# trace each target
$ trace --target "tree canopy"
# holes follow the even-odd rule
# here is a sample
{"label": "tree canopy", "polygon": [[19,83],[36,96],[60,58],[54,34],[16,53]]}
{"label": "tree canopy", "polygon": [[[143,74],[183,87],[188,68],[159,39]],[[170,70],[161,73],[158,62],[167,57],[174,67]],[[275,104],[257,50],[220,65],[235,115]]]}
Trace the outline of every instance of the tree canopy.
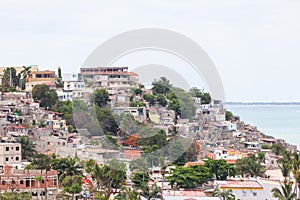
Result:
{"label": "tree canopy", "polygon": [[174,169],[172,169],[170,176],[165,177],[169,182],[172,188],[181,189],[179,188],[189,189],[193,189],[205,183],[206,183],[213,178],[213,175],[206,166],[203,166],[199,165],[197,166],[193,166],[189,167],[179,166]]}
{"label": "tree canopy", "polygon": [[40,101],[40,104],[41,106],[46,108],[47,109],[51,109],[56,103],[58,99],[56,91],[54,89],[50,89],[49,86],[45,85],[35,85],[33,88],[32,93],[33,99],[36,101]]}
{"label": "tree canopy", "polygon": [[100,89],[96,89],[92,95],[91,96],[91,102],[100,107],[100,108],[105,106],[105,104],[106,106],[109,99],[109,94],[106,89],[102,88]]}
{"label": "tree canopy", "polygon": [[227,163],[226,160],[222,159],[216,160],[209,159],[205,161],[205,165],[210,171],[215,176],[216,180],[226,180],[228,176],[234,176],[235,174],[235,170],[233,165]]}

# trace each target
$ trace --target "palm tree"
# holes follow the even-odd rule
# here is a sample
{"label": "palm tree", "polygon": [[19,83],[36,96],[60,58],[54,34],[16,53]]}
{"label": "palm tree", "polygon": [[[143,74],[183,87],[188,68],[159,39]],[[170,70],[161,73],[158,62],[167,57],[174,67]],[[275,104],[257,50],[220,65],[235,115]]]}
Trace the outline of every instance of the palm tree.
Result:
{"label": "palm tree", "polygon": [[293,184],[291,182],[287,183],[281,184],[281,190],[277,188],[274,188],[270,191],[273,193],[273,197],[274,197],[280,200],[292,200],[296,199],[297,196],[295,192],[293,192]]}
{"label": "palm tree", "polygon": [[22,75],[22,79],[26,80],[29,75],[31,72],[30,68],[31,70],[31,66],[26,66],[28,67],[24,66],[23,65],[23,70],[19,73]]}
{"label": "palm tree", "polygon": [[25,89],[25,87],[27,80],[28,77],[31,72],[31,66],[26,66],[28,67],[24,66],[23,65],[23,69],[20,73],[20,74],[22,77],[22,89]]}
{"label": "palm tree", "polygon": [[161,191],[162,191],[160,187],[159,187],[155,184],[154,184],[150,187],[147,185],[145,185],[145,186],[142,190],[141,196],[145,197],[147,200],[154,199],[163,199],[163,197]]}
{"label": "palm tree", "polygon": [[222,190],[222,191],[217,188],[217,189],[214,190],[213,195],[215,197],[219,197],[224,200],[234,200],[235,198],[235,197],[232,190]]}
{"label": "palm tree", "polygon": [[97,185],[97,190],[98,192],[103,185],[103,182],[102,181],[104,177],[104,173],[103,175],[104,171],[103,168],[101,168],[98,164],[94,165],[93,170],[92,168],[91,174],[94,180],[95,178]]}
{"label": "palm tree", "polygon": [[77,157],[75,158],[70,157],[70,156],[63,158],[56,158],[56,156],[53,156],[52,158],[51,165],[53,169],[58,170],[59,180],[61,183],[65,177],[68,176],[75,176],[77,175],[82,176],[82,166],[79,159]]}
{"label": "palm tree", "polygon": [[261,165],[260,160],[260,158],[258,158],[253,155],[250,156],[246,158],[238,159],[236,163],[236,171],[240,174],[245,175],[249,175],[252,177],[263,176],[264,172],[265,172],[265,168]]}
{"label": "palm tree", "polygon": [[293,162],[290,161],[293,161],[292,156],[290,151],[284,150],[286,151],[282,151],[281,157],[277,160],[277,163],[278,165],[281,170],[282,174],[285,179],[284,178],[284,183],[287,184],[290,173],[292,171],[293,167]]}
{"label": "palm tree", "polygon": [[117,200],[122,200],[126,199],[131,200],[139,200],[141,199],[137,191],[133,188],[129,188],[125,186],[122,186],[121,190],[117,196],[114,198]]}
{"label": "palm tree", "polygon": [[[299,191],[300,187],[300,170],[299,172],[300,168],[300,158],[299,154],[295,152],[293,155],[293,160],[292,158],[293,164],[293,175],[295,179],[295,192],[298,197],[298,193],[297,188]],[[299,195],[300,197],[300,192]]]}
{"label": "palm tree", "polygon": [[27,159],[31,157],[36,152],[35,147],[35,146],[32,141],[28,137],[22,136],[23,137],[19,137],[17,140],[21,145],[21,153],[22,159]]}
{"label": "palm tree", "polygon": [[[40,184],[41,184],[43,180],[42,176],[38,176],[34,177],[34,180],[38,182],[38,188],[40,188]],[[43,195],[41,195],[41,199],[43,199]]]}

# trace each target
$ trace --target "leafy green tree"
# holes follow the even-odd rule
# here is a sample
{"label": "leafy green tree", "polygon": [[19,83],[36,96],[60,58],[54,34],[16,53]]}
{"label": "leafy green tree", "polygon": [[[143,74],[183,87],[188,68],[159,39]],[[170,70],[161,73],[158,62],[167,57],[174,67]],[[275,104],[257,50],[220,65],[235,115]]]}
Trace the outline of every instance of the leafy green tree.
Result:
{"label": "leafy green tree", "polygon": [[30,200],[32,196],[31,193],[26,193],[20,192],[22,193],[15,193],[17,192],[12,193],[5,191],[4,193],[0,195],[0,200]]}
{"label": "leafy green tree", "polygon": [[66,120],[66,122],[68,125],[72,125],[74,127],[75,125],[73,121],[73,102],[71,101],[58,101],[55,108],[54,107],[54,111],[62,113],[62,119]]}
{"label": "leafy green tree", "polygon": [[134,88],[136,89],[133,89],[134,94],[137,95],[142,95],[143,92],[142,89],[138,88]]}
{"label": "leafy green tree", "polygon": [[235,171],[234,166],[227,163],[226,160],[222,159],[216,160],[209,159],[205,161],[205,165],[210,171],[215,176],[216,180],[226,180],[228,175],[230,176],[234,176],[235,175]]}
{"label": "leafy green tree", "polygon": [[142,107],[146,106],[146,103],[142,102],[143,101],[139,101],[137,102],[130,102],[129,106],[132,107]]}
{"label": "leafy green tree", "polygon": [[204,166],[192,166],[190,167],[178,166],[174,169],[172,169],[170,176],[165,177],[169,182],[172,188],[181,189],[179,188],[189,189],[193,189],[205,183],[206,183],[213,178],[213,174],[211,173],[210,172],[208,168]]}
{"label": "leafy green tree", "polygon": [[36,101],[40,101],[40,104],[41,106],[46,108],[47,109],[51,109],[56,103],[58,99],[57,94],[55,90],[49,88],[49,86],[45,85],[35,85],[33,88],[32,93],[33,99]]}
{"label": "leafy green tree", "polygon": [[277,188],[273,188],[271,191],[273,195],[273,197],[278,199],[281,200],[295,200],[297,196],[296,193],[293,192],[293,184],[291,183],[284,183],[286,184],[281,184],[281,190]]}
{"label": "leafy green tree", "polygon": [[194,105],[194,101],[190,93],[184,91],[183,89],[175,87],[172,87],[167,96],[167,97],[170,101],[170,109],[174,110],[176,114],[177,115],[178,115],[182,118],[184,118],[192,120],[193,117],[196,109]]}
{"label": "leafy green tree", "polygon": [[154,95],[150,94],[143,94],[143,99],[148,102],[149,102],[150,107],[151,106],[155,105],[156,99],[156,97]]}
{"label": "leafy green tree", "polygon": [[234,116],[232,112],[228,111],[226,111],[225,116],[226,121],[229,121],[234,119]]}
{"label": "leafy green tree", "polygon": [[68,125],[68,131],[69,133],[73,133],[74,131],[74,129],[72,125]]}
{"label": "leafy green tree", "polygon": [[150,177],[148,173],[146,172],[137,172],[133,175],[132,179],[131,179],[134,184],[134,187],[138,188],[142,188],[145,184],[148,184],[148,182],[150,179]]}
{"label": "leafy green tree", "polygon": [[106,107],[101,108],[97,106],[95,106],[96,117],[100,126],[100,127],[102,130],[103,131],[99,134],[110,133],[115,136],[118,130],[118,126],[116,122],[115,118],[110,108]]}
{"label": "leafy green tree", "polygon": [[272,147],[266,144],[262,144],[261,148],[264,149],[271,149]]}
{"label": "leafy green tree", "polygon": [[62,68],[58,67],[58,75],[56,81],[56,87],[59,88],[63,88],[62,78],[62,74],[61,69]]}
{"label": "leafy green tree", "polygon": [[107,105],[107,103],[109,99],[109,94],[106,89],[103,88],[95,90],[93,94],[91,96],[91,103],[93,103],[101,108]]}
{"label": "leafy green tree", "polygon": [[19,86],[19,83],[21,75],[19,73],[17,76],[16,72],[16,69],[12,67],[8,68],[6,68],[3,72],[2,83],[2,87],[4,91],[10,91],[8,90],[12,87],[16,88],[15,87]]}
{"label": "leafy green tree", "polygon": [[74,199],[75,194],[77,194],[81,192],[82,190],[82,176],[77,176],[73,175],[75,176],[66,176],[63,180],[61,185],[62,185],[64,191],[72,195],[72,199]]}
{"label": "leafy green tree", "polygon": [[157,101],[161,106],[165,107],[168,103],[164,95],[160,94],[158,94],[157,97]]}
{"label": "leafy green tree", "polygon": [[195,87],[194,87],[190,89],[190,94],[194,97],[202,98],[201,99],[201,104],[210,104],[211,102],[211,97],[209,93],[207,92],[202,91],[199,89]]}
{"label": "leafy green tree", "polygon": [[162,95],[166,96],[172,86],[170,83],[170,82],[166,77],[162,77],[158,80],[154,80],[154,82],[152,82],[152,90],[154,94],[164,94]]}
{"label": "leafy green tree", "polygon": [[90,158],[90,159],[86,161],[85,165],[85,169],[87,173],[91,173],[93,170],[95,166],[96,164],[97,166],[97,163],[94,159]]}
{"label": "leafy green tree", "polygon": [[37,153],[35,154],[34,154],[30,160],[31,164],[32,165],[34,169],[43,170],[45,170],[50,171],[51,169],[51,159],[48,155]]}
{"label": "leafy green tree", "polygon": [[28,137],[22,136],[18,138],[17,137],[17,142],[21,144],[21,153],[22,159],[28,159],[32,157],[36,151],[35,149],[35,145],[33,144],[32,139],[31,141]]}
{"label": "leafy green tree", "polygon": [[235,198],[235,197],[232,190],[222,190],[222,191],[218,189],[215,189],[213,195],[213,196],[221,198],[223,200],[234,200]]}

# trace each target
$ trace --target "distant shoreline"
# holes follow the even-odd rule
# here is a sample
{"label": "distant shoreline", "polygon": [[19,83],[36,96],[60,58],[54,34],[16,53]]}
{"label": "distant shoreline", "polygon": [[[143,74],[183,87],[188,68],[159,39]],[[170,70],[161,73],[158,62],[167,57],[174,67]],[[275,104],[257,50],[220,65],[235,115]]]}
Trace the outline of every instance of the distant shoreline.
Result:
{"label": "distant shoreline", "polygon": [[225,105],[300,105],[300,102],[224,102]]}

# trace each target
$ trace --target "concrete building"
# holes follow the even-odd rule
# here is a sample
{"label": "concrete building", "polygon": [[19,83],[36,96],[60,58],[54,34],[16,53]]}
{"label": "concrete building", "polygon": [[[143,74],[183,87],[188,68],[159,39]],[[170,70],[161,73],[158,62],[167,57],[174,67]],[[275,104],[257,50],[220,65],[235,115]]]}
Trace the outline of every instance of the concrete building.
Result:
{"label": "concrete building", "polygon": [[56,90],[57,96],[59,101],[72,101],[73,99],[73,92],[71,91],[62,90],[60,89],[61,90]]}
{"label": "concrete building", "polygon": [[50,82],[55,83],[55,71],[45,70],[43,71],[34,71],[30,73],[28,79],[27,77],[27,82]]}
{"label": "concrete building", "polygon": [[68,91],[81,90],[85,88],[85,82],[83,81],[65,81],[63,82],[64,88],[62,88],[66,91]]}
{"label": "concrete building", "polygon": [[[46,195],[48,200],[55,200],[56,198],[58,186],[58,176],[57,171],[53,170],[49,171],[42,170],[21,170],[15,169],[11,166],[6,165],[0,174],[1,180],[0,189],[1,193],[6,192],[4,191],[11,192],[24,192],[33,194],[31,200],[45,199]],[[34,177],[41,176],[42,178],[42,182],[38,182]]]}
{"label": "concrete building", "polygon": [[57,137],[49,136],[41,136],[37,142],[36,140],[36,150],[41,153],[50,155],[54,153],[57,154],[59,147],[67,147],[67,140],[58,138]]}
{"label": "concrete building", "polygon": [[128,71],[128,67],[92,67],[90,68],[80,68],[79,80],[81,81],[85,81],[91,83],[94,87],[115,88],[121,88],[138,87],[138,76],[136,73],[130,72]]}
{"label": "concrete building", "polygon": [[272,196],[272,194],[271,190],[276,187],[280,187],[279,183],[278,181],[264,180],[252,180],[247,179],[243,180],[235,180],[219,181],[215,181],[214,186],[215,184],[215,188],[217,188],[221,190],[232,190],[234,195],[236,199],[247,200],[254,200],[260,199],[265,200],[263,199],[273,200],[277,199]]}
{"label": "concrete building", "polygon": [[2,168],[7,165],[12,165],[16,166],[21,164],[21,144],[17,143],[0,143],[0,169],[4,169]]}
{"label": "concrete building", "polygon": [[32,91],[33,87],[36,85],[42,84],[47,85],[51,88],[55,88],[56,86],[55,81],[56,83],[55,71],[52,71],[46,70],[44,71],[34,71],[30,73],[28,79],[27,77],[26,87],[26,91]]}
{"label": "concrete building", "polygon": [[117,107],[113,109],[113,113],[116,114],[126,113],[131,114],[134,116],[135,120],[136,120],[140,122],[144,122],[142,121],[146,120],[146,107]]}

